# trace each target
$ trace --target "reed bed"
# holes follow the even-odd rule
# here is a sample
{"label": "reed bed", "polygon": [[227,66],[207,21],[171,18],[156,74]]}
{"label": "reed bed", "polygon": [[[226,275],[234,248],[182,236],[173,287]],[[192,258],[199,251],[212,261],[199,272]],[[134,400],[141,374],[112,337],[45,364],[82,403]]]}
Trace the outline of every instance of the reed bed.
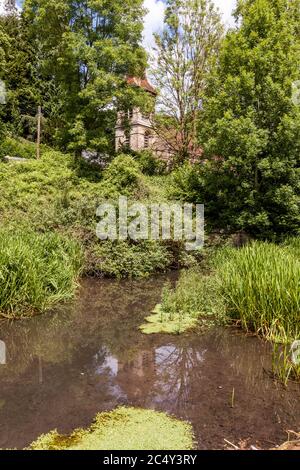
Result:
{"label": "reed bed", "polygon": [[295,254],[296,248],[288,246],[279,246],[271,243],[254,242],[239,250],[230,249],[222,251],[217,257],[217,279],[220,291],[225,303],[227,315],[234,320],[239,320],[244,329],[256,332],[269,339],[275,338],[277,334],[282,338],[283,330],[287,340],[299,336],[300,318],[300,260]]}
{"label": "reed bed", "polygon": [[16,318],[42,312],[52,306],[57,302],[71,298],[76,288],[76,281],[81,269],[83,262],[81,251],[77,243],[58,234],[52,233],[37,233],[29,229],[18,230],[8,229],[0,229],[0,316],[8,318]]}

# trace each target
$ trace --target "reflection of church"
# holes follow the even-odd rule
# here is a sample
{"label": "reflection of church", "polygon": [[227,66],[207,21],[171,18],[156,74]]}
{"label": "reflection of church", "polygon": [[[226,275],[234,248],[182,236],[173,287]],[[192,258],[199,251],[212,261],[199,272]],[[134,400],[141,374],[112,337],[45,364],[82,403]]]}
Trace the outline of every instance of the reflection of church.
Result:
{"label": "reflection of church", "polygon": [[129,400],[143,399],[148,396],[149,393],[153,388],[156,378],[156,360],[155,348],[150,348],[152,349],[137,351],[131,360],[126,360],[119,359],[118,364],[118,372],[116,380],[121,389],[125,392]]}

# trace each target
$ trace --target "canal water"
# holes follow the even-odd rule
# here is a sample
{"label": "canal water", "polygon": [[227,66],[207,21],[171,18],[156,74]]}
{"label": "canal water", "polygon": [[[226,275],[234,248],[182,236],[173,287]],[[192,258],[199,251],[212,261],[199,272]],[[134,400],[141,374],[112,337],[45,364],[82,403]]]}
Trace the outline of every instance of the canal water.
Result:
{"label": "canal water", "polygon": [[117,281],[89,279],[83,281],[76,299],[52,312],[31,319],[0,323],[0,338],[6,345],[6,364],[0,364],[0,449],[23,448],[43,433],[56,429],[61,433],[69,433],[75,428],[88,426],[97,412],[112,409],[121,404],[164,411],[192,423],[199,449],[223,449],[227,441],[237,445],[271,448],[287,439],[286,431],[300,429],[300,385],[291,383],[287,389],[271,378],[271,353],[268,345],[254,337],[247,337],[239,331],[231,328],[217,328],[205,333],[195,332],[179,336],[157,335],[146,336],[139,332],[138,327],[160,299],[162,287],[167,278],[163,276],[143,281]]}

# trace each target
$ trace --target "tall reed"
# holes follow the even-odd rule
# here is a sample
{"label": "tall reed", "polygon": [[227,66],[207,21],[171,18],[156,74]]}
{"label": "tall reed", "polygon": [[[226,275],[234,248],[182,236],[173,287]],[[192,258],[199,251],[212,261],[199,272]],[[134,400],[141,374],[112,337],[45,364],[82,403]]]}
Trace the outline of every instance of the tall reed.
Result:
{"label": "tall reed", "polygon": [[29,229],[18,230],[6,229],[0,229],[0,316],[14,318],[43,311],[59,301],[69,299],[73,294],[76,287],[76,281],[83,263],[81,251],[77,243],[54,233],[39,234]]}
{"label": "tall reed", "polygon": [[287,338],[294,338],[300,335],[300,259],[295,255],[295,251],[288,246],[284,247],[269,243],[255,242],[239,250],[228,249],[222,252],[216,259],[217,271],[217,276],[220,292],[225,302],[227,314],[234,320],[240,320],[243,328],[254,331],[266,336],[273,332],[272,336],[283,329]]}

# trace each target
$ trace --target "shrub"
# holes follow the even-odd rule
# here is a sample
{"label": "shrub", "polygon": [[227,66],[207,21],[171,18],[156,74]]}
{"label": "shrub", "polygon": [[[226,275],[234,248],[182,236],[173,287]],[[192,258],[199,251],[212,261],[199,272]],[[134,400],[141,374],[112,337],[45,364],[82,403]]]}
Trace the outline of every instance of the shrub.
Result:
{"label": "shrub", "polygon": [[158,242],[150,241],[142,241],[138,243],[122,242],[118,241],[114,242],[108,241],[95,244],[91,252],[92,264],[89,260],[90,269],[96,273],[119,278],[131,277],[133,278],[146,277],[158,271],[164,271],[171,265],[171,257],[166,247]]}
{"label": "shrub", "polygon": [[81,251],[78,244],[55,233],[39,234],[27,229],[16,231],[9,229],[0,229],[0,315],[13,318],[40,312],[51,307],[54,303],[71,298],[76,287],[76,280],[83,263]]}
{"label": "shrub", "polygon": [[104,179],[110,184],[114,185],[120,190],[137,185],[139,178],[141,175],[139,166],[137,162],[130,156],[123,154],[121,154],[114,159],[107,168],[104,172]]}
{"label": "shrub", "polygon": [[144,150],[140,152],[136,152],[133,156],[133,157],[138,163],[142,172],[147,175],[151,176],[163,173],[166,169],[166,165],[164,161],[161,160],[154,155],[152,151],[148,150]]}
{"label": "shrub", "polygon": [[27,159],[34,159],[36,156],[36,147],[34,143],[30,142],[25,139],[18,138],[13,138],[9,136],[5,138],[0,142],[0,158],[7,156],[15,157]]}
{"label": "shrub", "polygon": [[181,200],[190,202],[194,203],[199,202],[203,194],[202,182],[201,175],[201,169],[199,165],[193,165],[189,163],[185,163],[185,164],[176,169],[172,172],[171,177],[169,192],[169,197],[174,197]]}

